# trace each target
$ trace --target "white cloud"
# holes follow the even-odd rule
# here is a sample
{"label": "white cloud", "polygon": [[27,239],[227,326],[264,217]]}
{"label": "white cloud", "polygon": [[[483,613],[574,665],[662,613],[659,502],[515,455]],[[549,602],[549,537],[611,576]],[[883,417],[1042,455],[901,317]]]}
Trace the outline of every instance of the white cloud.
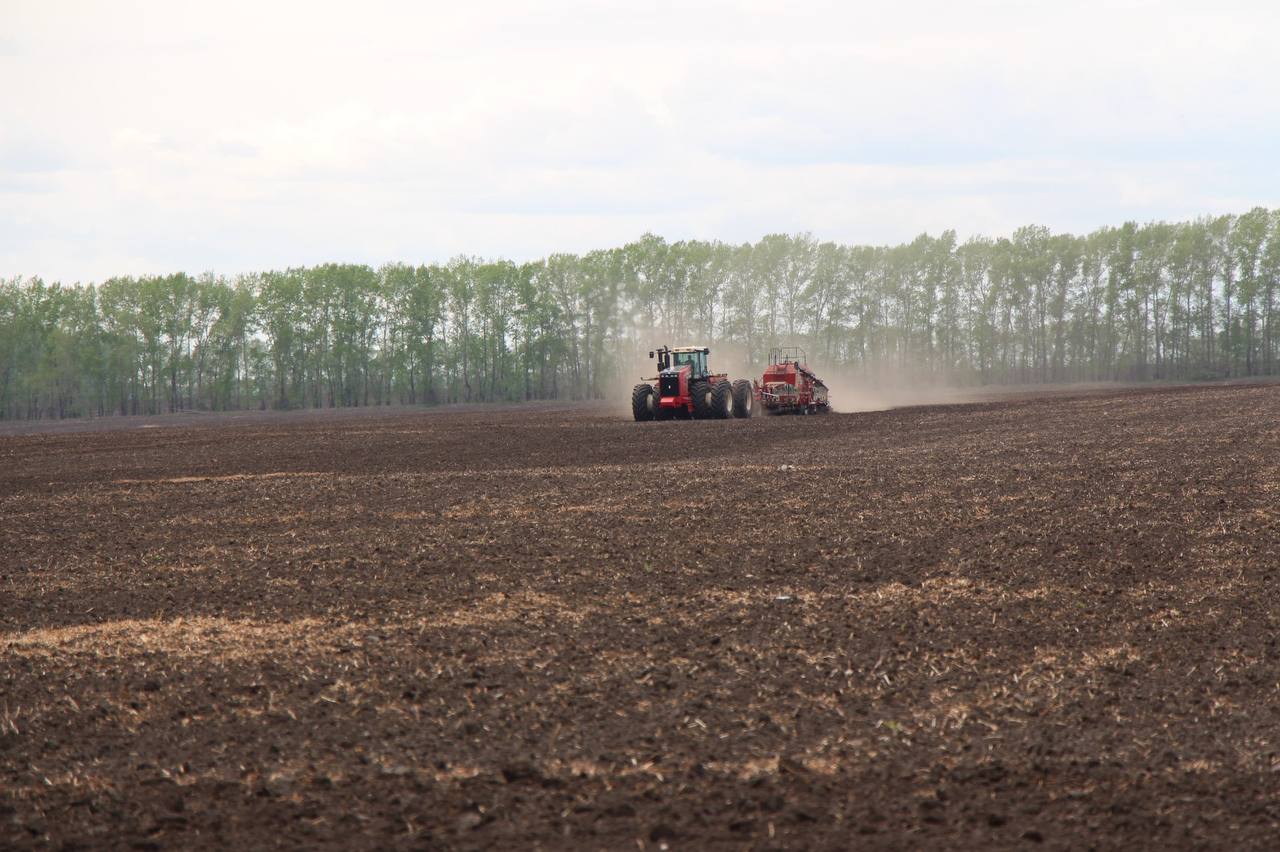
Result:
{"label": "white cloud", "polygon": [[776,231],[804,231],[849,242],[897,242],[924,230],[1003,233],[1030,221],[1078,231],[1131,218],[1173,218],[1280,202],[1280,122],[1272,109],[1280,59],[1270,45],[1280,8],[1262,3],[1084,2],[794,3],[479,2],[466,4],[150,3],[78,5],[10,2],[0,52],[0,212],[0,271],[72,280],[168,269],[240,271],[338,259],[428,261],[462,253],[522,258],[619,244],[643,232],[743,242]]}

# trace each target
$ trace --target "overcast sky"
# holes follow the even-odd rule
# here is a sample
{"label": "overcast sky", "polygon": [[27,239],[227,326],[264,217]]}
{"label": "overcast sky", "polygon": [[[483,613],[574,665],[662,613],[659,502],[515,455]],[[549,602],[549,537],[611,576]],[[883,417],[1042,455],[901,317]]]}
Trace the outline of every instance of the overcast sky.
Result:
{"label": "overcast sky", "polygon": [[850,243],[895,243],[924,231],[1000,235],[1029,222],[1080,233],[1100,225],[1280,206],[1280,4],[1269,2],[707,2],[208,3],[0,2],[0,273],[69,281],[178,270],[232,273],[321,262],[433,262],[461,254],[520,259],[620,245],[648,231],[668,237],[752,241],[769,232],[802,232]]}

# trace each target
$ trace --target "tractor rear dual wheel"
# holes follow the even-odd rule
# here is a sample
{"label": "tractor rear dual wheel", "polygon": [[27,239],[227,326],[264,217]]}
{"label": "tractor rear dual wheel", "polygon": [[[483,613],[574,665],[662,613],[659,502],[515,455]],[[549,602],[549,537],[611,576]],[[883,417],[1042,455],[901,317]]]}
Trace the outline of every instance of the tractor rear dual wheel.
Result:
{"label": "tractor rear dual wheel", "polygon": [[690,383],[689,390],[692,400],[694,418],[699,419],[708,419],[715,416],[714,410],[713,389],[709,382],[700,381]]}
{"label": "tractor rear dual wheel", "polygon": [[754,395],[751,383],[747,380],[738,380],[732,384],[732,415],[739,418],[750,418],[754,412]]}

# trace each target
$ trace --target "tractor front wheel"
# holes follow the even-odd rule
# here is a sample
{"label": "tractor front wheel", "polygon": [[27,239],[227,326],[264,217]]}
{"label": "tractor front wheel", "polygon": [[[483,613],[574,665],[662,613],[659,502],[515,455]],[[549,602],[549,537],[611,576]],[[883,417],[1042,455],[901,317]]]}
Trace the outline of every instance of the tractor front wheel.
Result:
{"label": "tractor front wheel", "polygon": [[658,406],[658,399],[653,387],[649,384],[644,383],[634,386],[632,396],[632,407],[634,419],[639,422],[653,420]]}
{"label": "tractor front wheel", "polygon": [[732,416],[734,407],[733,390],[731,383],[725,379],[715,384],[712,391],[712,416],[722,420]]}
{"label": "tractor front wheel", "polygon": [[747,380],[738,380],[732,384],[732,412],[735,417],[742,418],[749,418],[753,415],[754,403],[754,395],[751,382]]}
{"label": "tractor front wheel", "polygon": [[694,418],[707,419],[714,416],[713,393],[711,385],[704,381],[691,383],[689,390],[692,400]]}

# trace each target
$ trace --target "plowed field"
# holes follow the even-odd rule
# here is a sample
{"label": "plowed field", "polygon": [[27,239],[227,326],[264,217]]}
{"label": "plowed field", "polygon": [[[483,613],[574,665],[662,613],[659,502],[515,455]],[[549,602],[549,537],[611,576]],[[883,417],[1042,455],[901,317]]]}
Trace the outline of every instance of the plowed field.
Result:
{"label": "plowed field", "polygon": [[969,404],[820,417],[635,424],[608,408],[557,406],[189,418],[0,437],[0,847],[717,848],[1275,846],[1280,812],[1280,385],[1242,385],[1055,393]]}

